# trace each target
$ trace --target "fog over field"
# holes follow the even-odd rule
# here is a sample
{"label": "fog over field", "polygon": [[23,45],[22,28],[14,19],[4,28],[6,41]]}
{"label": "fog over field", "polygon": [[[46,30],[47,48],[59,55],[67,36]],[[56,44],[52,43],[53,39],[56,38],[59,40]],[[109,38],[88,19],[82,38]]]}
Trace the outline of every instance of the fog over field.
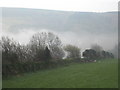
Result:
{"label": "fog over field", "polygon": [[15,8],[2,8],[2,23],[0,19],[0,23],[2,27],[2,35],[5,35],[13,38],[18,41],[22,44],[27,44],[29,41],[31,36],[35,33],[44,31],[48,32],[52,32],[57,35],[58,35],[64,45],[66,44],[70,44],[75,45],[79,47],[83,50],[87,48],[90,48],[92,44],[97,44],[101,46],[106,50],[110,50],[114,48],[118,41],[118,28],[117,24],[118,20],[117,16],[117,12],[96,13],[90,12],[77,12],[63,11],[49,10],[35,9]]}

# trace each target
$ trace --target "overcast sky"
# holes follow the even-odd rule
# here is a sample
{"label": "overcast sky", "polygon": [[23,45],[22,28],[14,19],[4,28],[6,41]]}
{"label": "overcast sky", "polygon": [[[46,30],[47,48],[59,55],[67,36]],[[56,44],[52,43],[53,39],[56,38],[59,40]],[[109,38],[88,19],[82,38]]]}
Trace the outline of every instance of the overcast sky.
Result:
{"label": "overcast sky", "polygon": [[116,11],[118,10],[118,1],[120,0],[0,0],[0,7],[15,7],[30,8],[45,9],[57,10],[72,11],[77,11],[92,12],[101,12]]}
{"label": "overcast sky", "polygon": [[[75,11],[92,12],[106,12],[117,11],[118,9],[118,0],[0,0],[0,7],[11,7],[28,8],[43,9],[58,10],[71,11]],[[81,46],[81,48],[85,48],[90,47],[90,44],[96,43],[102,46],[103,47],[108,50],[111,48],[113,48],[114,44],[116,44],[116,36],[117,38],[116,34],[115,37],[107,36],[90,35],[86,38],[81,36],[77,36],[76,33],[66,32],[67,33],[63,32],[65,33],[59,33],[59,35],[58,35],[61,39],[62,41],[66,43],[70,43],[70,44],[74,42],[75,45]],[[8,35],[9,37],[11,36],[24,43],[29,41],[30,37],[35,33],[35,30],[29,30],[29,32],[26,31],[28,30],[25,30],[17,34],[9,33],[6,32],[2,35]],[[2,24],[0,20],[0,28],[2,27]],[[92,41],[88,40],[91,38],[95,40]],[[76,39],[80,38],[79,39],[79,40]],[[7,22],[9,22],[8,20]],[[2,30],[1,28],[0,30]],[[26,34],[27,32],[27,36]],[[86,36],[88,36],[87,34]],[[107,40],[107,44],[106,42]],[[98,38],[95,38],[96,37]],[[75,41],[76,40],[78,41]],[[112,44],[109,44],[110,43]]]}

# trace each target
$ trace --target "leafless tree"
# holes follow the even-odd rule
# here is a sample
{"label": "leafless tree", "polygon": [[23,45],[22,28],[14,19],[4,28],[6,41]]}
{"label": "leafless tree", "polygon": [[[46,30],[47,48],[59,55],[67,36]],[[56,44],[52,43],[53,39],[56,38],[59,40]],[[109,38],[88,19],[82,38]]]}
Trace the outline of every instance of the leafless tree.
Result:
{"label": "leafless tree", "polygon": [[36,56],[37,52],[41,53],[42,56],[42,53],[46,46],[47,47],[48,47],[51,53],[52,58],[57,59],[63,59],[61,58],[65,55],[64,54],[62,47],[62,43],[58,36],[57,36],[50,32],[40,32],[42,33],[37,33],[33,35],[31,39],[29,44],[31,49],[34,55],[35,54]]}
{"label": "leafless tree", "polygon": [[71,45],[67,45],[63,48],[66,49],[64,50],[68,52],[68,56],[66,57],[71,58],[80,58],[80,48],[79,48],[76,46]]}
{"label": "leafless tree", "polygon": [[96,52],[100,52],[104,49],[102,47],[97,44],[93,44],[91,47],[91,49],[95,50]]}

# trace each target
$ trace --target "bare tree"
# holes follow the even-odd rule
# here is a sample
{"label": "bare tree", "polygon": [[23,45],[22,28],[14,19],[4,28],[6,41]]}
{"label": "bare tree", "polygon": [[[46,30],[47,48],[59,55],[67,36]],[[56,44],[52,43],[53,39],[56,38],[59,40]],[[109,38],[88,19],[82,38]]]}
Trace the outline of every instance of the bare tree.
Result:
{"label": "bare tree", "polygon": [[91,49],[95,50],[96,52],[100,52],[104,49],[102,47],[97,44],[93,44],[91,47]]}
{"label": "bare tree", "polygon": [[2,57],[3,63],[13,63],[18,62],[18,56],[16,52],[17,52],[17,44],[14,40],[10,39],[7,37],[2,37]]}
{"label": "bare tree", "polygon": [[71,58],[80,58],[80,49],[76,46],[71,45],[67,45],[63,48],[66,49],[64,50],[68,52],[68,56],[66,57]]}
{"label": "bare tree", "polygon": [[31,49],[33,53],[33,54],[37,54],[37,52],[41,53],[42,56],[43,50],[45,50],[45,47],[48,47],[51,53],[52,58],[57,59],[63,59],[61,58],[65,55],[64,54],[62,47],[62,43],[60,39],[58,38],[59,37],[50,32],[40,32],[42,33],[38,33],[34,34],[32,38],[31,39],[29,44]]}

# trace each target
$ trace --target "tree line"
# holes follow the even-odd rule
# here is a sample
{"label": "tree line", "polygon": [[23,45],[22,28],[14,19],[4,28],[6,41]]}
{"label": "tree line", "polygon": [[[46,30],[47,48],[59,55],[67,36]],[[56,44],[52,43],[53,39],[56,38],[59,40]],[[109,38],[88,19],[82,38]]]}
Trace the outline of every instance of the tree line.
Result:
{"label": "tree line", "polygon": [[[2,72],[3,76],[13,75],[16,74],[26,72],[34,71],[48,67],[54,67],[57,65],[65,65],[71,62],[69,59],[73,59],[71,60],[74,61],[77,59],[79,62],[81,59],[81,55],[80,48],[76,46],[72,45],[68,45],[64,46],[63,45],[61,41],[58,36],[50,32],[40,32],[42,33],[37,33],[32,36],[28,44],[25,45],[21,45],[21,44],[17,42],[12,39],[3,36],[0,41],[0,46],[3,48],[0,48],[0,49],[2,52]],[[102,50],[100,46],[96,45],[95,45],[90,48],[92,49],[86,49],[82,54],[84,58],[84,62],[86,60],[90,60],[108,58],[114,58],[113,54],[109,52]],[[63,58],[64,56],[65,58],[65,59]]]}
{"label": "tree line", "polygon": [[93,59],[101,59],[110,58],[114,58],[114,55],[110,52],[103,50],[102,47],[98,46],[100,45],[95,44],[91,46],[91,49],[87,49],[83,52],[83,56],[88,60]]}

